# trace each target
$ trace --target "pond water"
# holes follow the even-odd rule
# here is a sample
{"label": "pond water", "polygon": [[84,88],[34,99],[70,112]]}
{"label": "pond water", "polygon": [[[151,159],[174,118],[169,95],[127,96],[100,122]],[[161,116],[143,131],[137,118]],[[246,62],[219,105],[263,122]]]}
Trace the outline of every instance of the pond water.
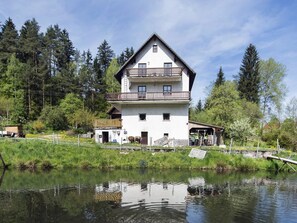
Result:
{"label": "pond water", "polygon": [[52,171],[48,173],[38,173],[11,171],[6,171],[2,178],[0,189],[0,222],[79,222],[229,222],[297,222],[297,174],[277,175],[265,172],[249,173],[225,173],[190,171],[123,170],[104,171],[94,170],[88,171],[64,170],[62,171]]}

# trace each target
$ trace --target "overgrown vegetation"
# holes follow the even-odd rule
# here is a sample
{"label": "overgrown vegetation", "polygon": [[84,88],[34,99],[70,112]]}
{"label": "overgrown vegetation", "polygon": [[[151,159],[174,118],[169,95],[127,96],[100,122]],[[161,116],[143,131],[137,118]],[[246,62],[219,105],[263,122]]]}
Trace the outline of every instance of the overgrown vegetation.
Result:
{"label": "overgrown vegetation", "polygon": [[286,93],[286,87],[284,83],[284,78],[286,74],[285,66],[271,58],[267,60],[260,59],[255,46],[251,43],[245,51],[239,71],[238,75],[234,75],[234,80],[225,80],[223,69],[220,67],[216,80],[211,86],[204,105],[200,99],[195,107],[190,109],[190,120],[218,125],[224,127],[224,136],[225,142],[229,143],[232,139],[233,145],[245,145],[252,146],[256,143],[268,146],[279,147],[295,151],[297,148],[296,137],[297,139],[297,101],[294,97],[287,106],[283,106],[282,103]]}
{"label": "overgrown vegetation", "polygon": [[21,170],[28,170],[32,171],[41,170],[49,170],[53,168],[59,169],[68,168],[74,168],[89,169],[93,168],[108,169],[112,168],[121,169],[133,169],[137,168],[144,169],[210,169],[223,171],[224,170],[267,170],[274,169],[270,161],[260,158],[258,159],[246,158],[241,155],[234,154],[230,155],[216,151],[208,151],[206,157],[201,160],[188,157],[191,148],[181,148],[176,150],[176,152],[163,152],[153,153],[149,151],[136,151],[124,152],[117,150],[103,149],[95,144],[88,144],[88,146],[84,146],[60,144],[54,144],[50,142],[35,140],[11,141],[5,140],[0,140],[0,152],[6,161],[12,165],[12,167]]}
{"label": "overgrown vegetation", "polygon": [[74,47],[72,42],[66,29],[59,28],[59,25],[49,26],[43,34],[40,30],[40,27],[35,19],[25,21],[21,29],[17,30],[11,18],[8,18],[5,22],[1,20],[0,35],[0,110],[1,122],[8,124],[25,124],[27,132],[40,132],[52,130],[78,129],[81,132],[88,132],[92,127],[94,117],[105,117],[109,105],[104,97],[106,92],[116,92],[120,89],[118,83],[114,77],[120,66],[124,64],[134,52],[132,47],[126,49],[117,57],[109,44],[105,39],[98,47],[98,50],[94,58],[89,50],[81,52]]}

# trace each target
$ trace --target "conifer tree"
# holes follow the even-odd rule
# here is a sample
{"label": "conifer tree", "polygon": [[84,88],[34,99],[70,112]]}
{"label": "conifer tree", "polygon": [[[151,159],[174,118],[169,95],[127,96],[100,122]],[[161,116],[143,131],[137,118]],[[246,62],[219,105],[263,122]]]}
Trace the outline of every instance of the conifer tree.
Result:
{"label": "conifer tree", "polygon": [[120,55],[119,57],[118,55],[117,61],[118,59],[118,64],[121,66],[123,66],[126,61],[129,60],[130,57],[134,54],[134,50],[133,47],[128,48],[128,46]]}
{"label": "conifer tree", "polygon": [[[2,64],[3,69],[5,69],[8,63],[8,61],[10,57],[13,53],[17,53],[18,49],[18,33],[13,22],[11,18],[7,18],[9,19],[5,21],[4,26],[3,24],[1,28],[0,47],[0,64]],[[5,72],[4,70],[0,71],[1,72]]]}
{"label": "conifer tree", "polygon": [[196,112],[201,112],[203,110],[202,103],[201,99],[200,99],[197,104],[195,108]]}
{"label": "conifer tree", "polygon": [[100,46],[98,48],[97,57],[98,63],[97,65],[99,69],[97,71],[101,73],[98,75],[102,77],[105,73],[111,61],[114,56],[114,53],[110,46],[106,40],[104,40]]}
{"label": "conifer tree", "polygon": [[224,73],[223,72],[222,67],[220,67],[219,72],[217,75],[217,78],[214,85],[217,87],[223,84],[225,81]]}
{"label": "conifer tree", "polygon": [[23,74],[23,79],[25,83],[24,85],[26,90],[26,101],[27,99],[26,105],[28,109],[27,112],[29,116],[29,119],[33,119],[38,116],[42,108],[42,94],[40,94],[42,83],[40,75],[40,68],[41,46],[41,35],[39,32],[40,27],[35,19],[27,20],[21,28],[19,41],[20,47],[20,61],[26,64],[26,68]]}
{"label": "conifer tree", "polygon": [[255,46],[251,43],[247,48],[244,55],[240,69],[237,81],[237,88],[239,92],[239,94],[242,99],[246,99],[248,101],[258,104],[259,102],[259,89],[260,85],[259,64],[259,60],[258,53]]}

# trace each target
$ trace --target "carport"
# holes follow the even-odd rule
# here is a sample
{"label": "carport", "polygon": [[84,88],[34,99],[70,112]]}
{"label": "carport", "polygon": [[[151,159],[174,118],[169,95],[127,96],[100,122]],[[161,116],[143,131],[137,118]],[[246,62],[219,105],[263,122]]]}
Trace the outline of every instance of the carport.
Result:
{"label": "carport", "polygon": [[223,140],[222,135],[224,128],[223,127],[199,122],[189,121],[189,145],[196,146],[211,146],[223,144]]}

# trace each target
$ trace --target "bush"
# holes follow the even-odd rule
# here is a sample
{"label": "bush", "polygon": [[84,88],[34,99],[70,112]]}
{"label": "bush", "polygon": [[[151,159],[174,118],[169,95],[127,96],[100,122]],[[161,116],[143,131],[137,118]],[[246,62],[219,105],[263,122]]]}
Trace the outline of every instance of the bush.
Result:
{"label": "bush", "polygon": [[67,120],[64,113],[63,112],[59,107],[54,107],[46,106],[42,111],[41,113],[40,120],[44,122],[47,127],[52,129],[53,130],[65,130],[67,127]]}
{"label": "bush", "polygon": [[53,167],[53,165],[48,161],[43,161],[41,165],[41,169],[44,171],[48,171],[52,169]]}
{"label": "bush", "polygon": [[135,136],[135,142],[140,143],[141,137],[139,136]]}
{"label": "bush", "polygon": [[128,139],[130,142],[130,143],[134,143],[135,140],[133,136],[129,136]]}
{"label": "bush", "polygon": [[45,129],[45,125],[42,121],[38,120],[34,121],[32,124],[32,128],[34,132],[40,133],[44,131]]}

